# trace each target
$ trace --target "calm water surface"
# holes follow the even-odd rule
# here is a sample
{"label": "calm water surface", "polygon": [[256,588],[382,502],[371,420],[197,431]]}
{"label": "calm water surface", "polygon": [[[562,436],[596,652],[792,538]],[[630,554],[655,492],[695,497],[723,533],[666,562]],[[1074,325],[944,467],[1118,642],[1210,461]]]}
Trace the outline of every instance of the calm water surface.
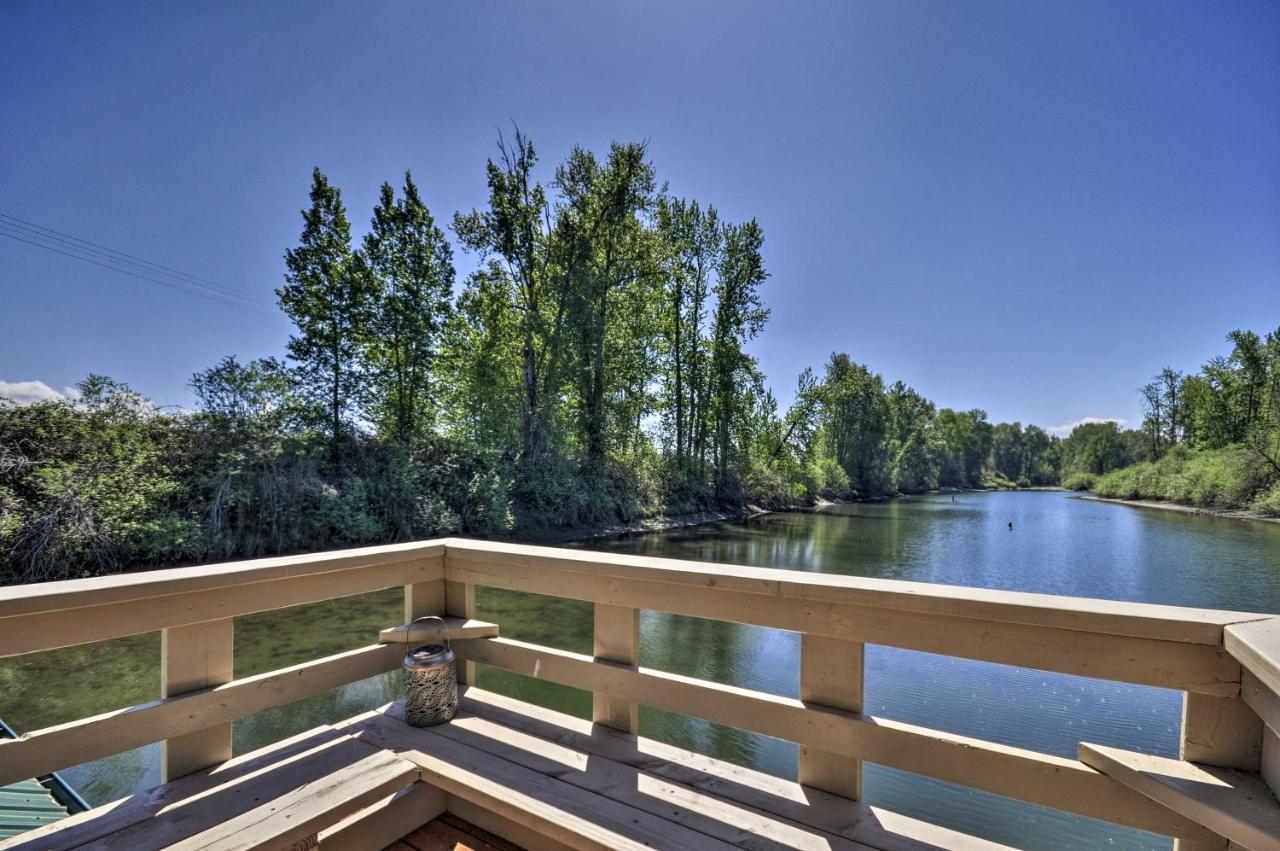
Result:
{"label": "calm water surface", "polygon": [[[1280,612],[1280,526],[1091,502],[1058,491],[945,495],[764,516],[747,521],[590,542],[595,549],[831,573],[1247,611]],[[1082,740],[1176,755],[1180,693],[868,645],[866,657],[865,710],[877,715],[1068,757]],[[153,634],[0,662],[0,717],[27,731],[158,697],[158,636]],[[1167,848],[1168,840],[867,764],[864,791],[869,802],[1024,848]],[[641,629],[641,664],[788,696],[798,693],[799,636],[787,632],[646,612]],[[241,677],[373,642],[377,629],[400,620],[400,592],[391,591],[237,619],[236,673]],[[480,616],[500,622],[507,636],[590,653],[592,609],[585,603],[480,589]],[[782,776],[795,777],[796,747],[784,742],[646,708],[641,713],[641,733]],[[244,752],[298,731],[378,705],[396,696],[399,679],[392,673],[246,719],[235,724],[236,751]],[[159,745],[73,768],[64,774],[92,803],[101,803],[159,783]],[[583,716],[590,714],[589,694],[492,670],[481,669],[480,685]]]}

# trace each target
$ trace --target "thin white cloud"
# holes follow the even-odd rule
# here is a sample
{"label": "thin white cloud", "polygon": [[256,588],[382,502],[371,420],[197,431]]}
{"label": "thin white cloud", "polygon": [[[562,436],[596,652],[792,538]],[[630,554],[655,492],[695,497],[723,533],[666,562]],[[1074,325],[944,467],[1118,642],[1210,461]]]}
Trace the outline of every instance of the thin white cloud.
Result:
{"label": "thin white cloud", "polygon": [[1073,422],[1057,426],[1050,427],[1046,430],[1051,434],[1065,437],[1078,426],[1087,424],[1111,422],[1122,428],[1127,422],[1124,418],[1108,417],[1096,417],[1088,416]]}
{"label": "thin white cloud", "polygon": [[11,382],[0,380],[0,398],[7,398],[21,405],[33,404],[42,401],[77,398],[79,394],[75,388],[65,388],[60,392],[41,381],[35,380]]}

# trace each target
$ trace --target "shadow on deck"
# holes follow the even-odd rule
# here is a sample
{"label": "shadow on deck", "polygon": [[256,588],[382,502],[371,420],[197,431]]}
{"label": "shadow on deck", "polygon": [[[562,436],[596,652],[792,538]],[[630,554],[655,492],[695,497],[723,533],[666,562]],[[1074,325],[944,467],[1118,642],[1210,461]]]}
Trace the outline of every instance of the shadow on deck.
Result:
{"label": "shadow on deck", "polygon": [[498,843],[477,831],[452,838],[473,849],[651,848],[680,849],[754,848],[877,849],[995,848],[994,844],[770,776],[471,687],[463,691],[458,717],[449,724],[419,730],[404,723],[398,703],[311,731],[137,795],[16,838],[6,849],[149,848],[398,848],[446,848],[459,823],[418,830],[445,812],[496,835]]}

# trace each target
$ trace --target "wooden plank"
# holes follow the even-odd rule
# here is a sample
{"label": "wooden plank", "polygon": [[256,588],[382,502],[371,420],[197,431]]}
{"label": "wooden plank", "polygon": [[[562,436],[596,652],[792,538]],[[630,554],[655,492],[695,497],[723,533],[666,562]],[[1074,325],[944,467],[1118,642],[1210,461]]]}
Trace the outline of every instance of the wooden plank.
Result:
{"label": "wooden plank", "polygon": [[396,668],[402,660],[402,645],[372,645],[172,698],[167,698],[36,731],[14,740],[0,741],[0,785],[86,762],[153,742],[177,737],[222,724]]}
{"label": "wooden plank", "polygon": [[370,566],[163,596],[86,606],[0,618],[0,658],[104,640],[163,629],[353,595],[439,578],[443,571],[439,556]]}
{"label": "wooden plank", "polygon": [[406,624],[411,623],[417,618],[432,615],[444,615],[446,608],[445,585],[443,577],[441,579],[417,583],[404,586],[404,619]]}
{"label": "wooden plank", "polygon": [[970,848],[988,851],[1002,846],[874,806],[800,786],[798,783],[645,738],[596,726],[584,720],[471,686],[463,691],[459,712],[488,719],[509,729],[517,730],[615,761],[707,793],[811,827],[887,851]]}
{"label": "wooden plank", "polygon": [[521,851],[521,849],[500,837],[452,814],[446,813],[404,837],[403,842],[415,851]]}
{"label": "wooden plank", "polygon": [[408,624],[381,630],[378,637],[380,643],[423,644],[457,639],[495,637],[499,635],[499,625],[472,618],[464,618],[448,616],[443,621],[426,621],[412,625]]}
{"label": "wooden plank", "polygon": [[1265,620],[1231,626],[1225,630],[1224,643],[1227,650],[1240,662],[1243,667],[1251,672],[1272,692],[1280,693],[1280,618],[1271,617]]}
{"label": "wooden plank", "polygon": [[668,849],[730,849],[730,845],[562,781],[522,767],[431,732],[431,728],[414,728],[387,716],[376,713],[345,729],[358,733],[362,741],[393,750],[420,767],[423,780],[444,790],[449,795],[464,799],[559,842],[579,849],[642,849],[648,847]]}
{"label": "wooden plank", "polygon": [[1244,669],[1241,686],[1242,698],[1249,707],[1258,715],[1262,722],[1274,732],[1280,731],[1280,696],[1265,685],[1251,671]]}
{"label": "wooden plank", "polygon": [[1280,791],[1280,735],[1264,725],[1263,736],[1263,751],[1260,769],[1261,776],[1273,793]]}
{"label": "wooden plank", "polygon": [[528,851],[577,851],[577,847],[558,842],[506,817],[454,795],[446,795],[446,804],[448,812],[455,815]]}
{"label": "wooden plank", "polygon": [[318,833],[322,829],[417,781],[419,772],[412,763],[386,751],[379,751],[325,775],[310,783],[290,790],[247,811],[227,810],[221,823],[198,834],[189,836],[166,846],[176,851],[246,851],[287,848]]}
{"label": "wooden plank", "polygon": [[[466,619],[474,619],[476,614],[475,586],[469,583],[446,580],[446,611],[451,616]],[[458,680],[460,684],[472,683],[476,682],[476,671],[473,663],[463,661],[457,667]]]}
{"label": "wooden plank", "polygon": [[[593,652],[596,659],[627,665],[636,664],[639,660],[639,612],[634,608],[614,606],[597,603],[594,607]],[[593,721],[623,732],[638,732],[638,704],[634,702],[620,701],[605,693],[595,693],[593,697]]]}
{"label": "wooden plank", "polygon": [[883,718],[805,704],[797,699],[772,695],[655,670],[595,662],[591,657],[502,638],[455,642],[459,657],[594,692],[601,691],[629,700],[916,773],[1002,795],[1150,831],[1200,840],[1206,838],[1203,828],[1164,809],[1078,761],[933,730]]}
{"label": "wooden plank", "polygon": [[[821,705],[858,713],[862,712],[864,644],[804,634],[801,643],[800,700],[807,704]],[[824,749],[801,745],[798,761],[798,779],[801,784],[854,800],[861,799],[861,762]]]}
{"label": "wooden plank", "polygon": [[195,830],[216,822],[218,813],[209,814],[193,804],[207,799],[214,790],[250,792],[271,775],[272,782],[302,784],[338,766],[372,753],[376,749],[328,726],[321,726],[231,760],[211,770],[199,772],[69,817],[55,825],[25,834],[9,843],[0,845],[6,851],[65,851],[72,848],[101,847],[112,835],[121,834],[127,839],[134,827],[186,811],[186,819],[197,819]]}
{"label": "wooden plank", "polygon": [[1224,625],[1268,618],[1268,615],[1037,594],[736,565],[686,561],[583,550],[452,538],[445,540],[447,571],[452,580],[454,567],[483,565],[496,570],[533,567],[614,579],[642,579],[685,587],[708,587],[818,604],[828,602],[857,607],[872,607],[1179,642],[1220,645]]}
{"label": "wooden plank", "polygon": [[[161,661],[162,698],[172,698],[224,684],[233,680],[234,637],[234,622],[231,618],[162,630]],[[166,739],[163,744],[162,767],[162,781],[166,782],[226,761],[232,756],[232,725],[230,721]]]}
{"label": "wooden plank", "polygon": [[739,847],[759,851],[773,851],[779,847],[823,851],[872,851],[872,847],[757,810],[558,742],[548,741],[476,715],[460,715],[447,725],[431,728],[431,733],[483,751],[517,765],[563,781]]}
{"label": "wooden plank", "polygon": [[434,787],[418,782],[404,788],[320,831],[317,837],[323,851],[377,851],[392,844],[443,813],[446,808],[444,792]]}
{"label": "wooden plank", "polygon": [[40,613],[215,589],[274,580],[299,578],[327,572],[351,570],[409,562],[427,562],[441,565],[444,552],[443,541],[435,540],[341,550],[158,570],[150,570],[100,577],[0,587],[0,618],[24,614]]}
{"label": "wooden plank", "polygon": [[684,586],[646,580],[566,572],[548,568],[499,565],[471,560],[450,560],[446,569],[450,577],[481,585],[726,621],[758,625],[870,644],[877,644],[1051,671],[1228,697],[1239,695],[1240,665],[1221,646],[1142,638],[879,608],[866,608],[726,590],[712,577],[709,584]]}
{"label": "wooden plank", "polygon": [[1258,716],[1241,697],[1223,698],[1186,693],[1184,697],[1181,730],[1180,758],[1185,761],[1256,772],[1259,768],[1262,748],[1262,723]]}
{"label": "wooden plank", "polygon": [[1253,851],[1280,849],[1280,806],[1265,785],[1254,775],[1236,770],[1205,767],[1182,761],[1086,743],[1078,746],[1081,760],[1168,808],[1204,825],[1216,833]]}

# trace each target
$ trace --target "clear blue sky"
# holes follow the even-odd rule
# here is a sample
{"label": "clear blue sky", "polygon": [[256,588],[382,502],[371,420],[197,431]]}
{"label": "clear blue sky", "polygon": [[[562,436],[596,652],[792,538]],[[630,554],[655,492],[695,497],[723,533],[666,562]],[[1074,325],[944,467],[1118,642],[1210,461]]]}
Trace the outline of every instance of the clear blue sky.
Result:
{"label": "clear blue sky", "polygon": [[[1269,2],[489,3],[80,3],[7,1],[0,5],[0,211],[233,286],[271,305],[315,164],[343,188],[354,223],[363,230],[379,184],[411,168],[439,218],[484,203],[484,166],[499,128],[514,119],[533,139],[549,169],[575,142],[602,149],[610,140],[648,139],[659,173],[676,193],[715,203],[728,218],[758,217],[765,230],[772,321],[754,348],[780,398],[789,399],[797,372],[839,349],[949,406],[986,408],[993,419],[1059,425],[1087,417],[1137,417],[1136,386],[1166,363],[1187,370],[1226,348],[1221,337],[1232,328],[1280,325],[1280,4]],[[124,379],[162,403],[190,404],[187,379],[223,355],[281,355],[289,327],[285,318],[209,303],[0,237],[0,382],[39,381],[60,389],[93,370]]]}

